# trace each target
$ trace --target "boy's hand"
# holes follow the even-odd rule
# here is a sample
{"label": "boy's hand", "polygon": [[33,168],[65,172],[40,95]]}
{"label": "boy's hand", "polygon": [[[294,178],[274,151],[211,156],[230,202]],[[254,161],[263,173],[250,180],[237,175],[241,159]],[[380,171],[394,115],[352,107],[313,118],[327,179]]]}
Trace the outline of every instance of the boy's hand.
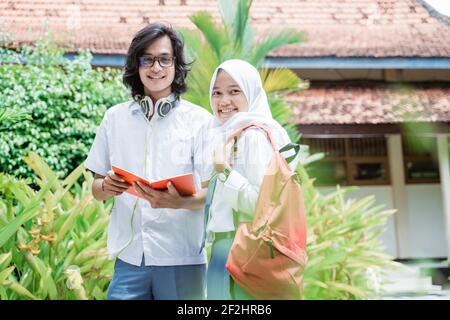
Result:
{"label": "boy's hand", "polygon": [[110,170],[104,178],[102,182],[102,191],[111,194],[115,196],[121,195],[124,192],[129,188],[131,187],[131,185],[118,175],[114,173],[114,171]]}
{"label": "boy's hand", "polygon": [[167,186],[168,187],[167,191],[162,191],[151,188],[137,181],[134,185],[137,192],[143,196],[150,203],[152,208],[171,208],[175,209],[182,208],[186,197],[182,197],[175,188],[170,181]]}
{"label": "boy's hand", "polygon": [[207,190],[206,188],[203,188],[195,194],[191,196],[181,196],[170,181],[168,184],[168,188],[167,191],[161,191],[153,189],[141,183],[137,182],[138,183],[134,183],[135,189],[139,193],[151,204],[152,208],[165,208],[178,209],[199,210],[203,209],[205,201]]}

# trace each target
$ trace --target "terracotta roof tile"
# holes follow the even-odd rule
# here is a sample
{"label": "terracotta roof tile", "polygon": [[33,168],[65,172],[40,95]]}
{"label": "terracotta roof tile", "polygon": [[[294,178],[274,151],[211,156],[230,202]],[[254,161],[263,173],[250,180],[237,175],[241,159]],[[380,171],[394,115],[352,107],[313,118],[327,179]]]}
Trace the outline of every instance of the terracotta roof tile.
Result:
{"label": "terracotta roof tile", "polygon": [[450,83],[422,83],[404,87],[397,85],[371,82],[345,83],[339,83],[313,83],[310,89],[293,94],[287,96],[297,117],[297,122],[304,125],[319,124],[367,124],[396,123],[408,121],[429,122],[450,122]]}
{"label": "terracotta roof tile", "polygon": [[[450,27],[432,16],[421,4],[413,0],[362,0],[342,1],[320,0],[254,0],[251,10],[251,23],[257,28],[259,35],[282,28],[291,28],[308,33],[309,42],[299,45],[291,45],[271,52],[270,56],[372,56],[376,57],[397,56],[450,57]],[[169,21],[176,27],[195,28],[188,18],[193,13],[203,9],[209,12],[218,20],[220,18],[217,3],[210,0],[185,0],[186,5],[179,5],[184,1],[176,0],[166,0],[162,6],[158,0],[129,0],[125,1],[89,0],[20,0],[0,2],[0,29],[12,32],[19,43],[31,43],[36,37],[36,31],[43,31],[45,26],[59,34],[64,33],[70,35],[69,40],[78,48],[92,47],[95,53],[112,54],[124,54],[134,33],[146,24],[159,20]],[[91,44],[92,35],[103,40],[96,45]]]}

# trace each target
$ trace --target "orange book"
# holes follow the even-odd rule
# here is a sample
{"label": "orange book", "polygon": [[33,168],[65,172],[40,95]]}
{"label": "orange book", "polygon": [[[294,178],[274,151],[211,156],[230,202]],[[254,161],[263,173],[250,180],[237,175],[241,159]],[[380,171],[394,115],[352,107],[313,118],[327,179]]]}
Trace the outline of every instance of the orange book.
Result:
{"label": "orange book", "polygon": [[161,190],[167,189],[168,182],[172,182],[173,185],[181,196],[189,196],[194,195],[196,191],[194,183],[193,174],[189,173],[153,182],[151,182],[137,175],[119,167],[113,165],[112,168],[115,173],[120,176],[126,181],[132,185],[126,192],[141,198],[143,197],[135,190],[133,183],[136,182],[140,182],[154,189]]}

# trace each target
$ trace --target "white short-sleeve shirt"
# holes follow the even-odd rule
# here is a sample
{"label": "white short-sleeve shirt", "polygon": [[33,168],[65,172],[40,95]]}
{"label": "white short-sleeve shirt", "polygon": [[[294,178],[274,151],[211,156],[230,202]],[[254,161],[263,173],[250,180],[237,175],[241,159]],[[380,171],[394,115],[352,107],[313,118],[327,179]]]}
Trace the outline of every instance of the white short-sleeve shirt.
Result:
{"label": "white short-sleeve shirt", "polygon": [[[200,188],[199,165],[194,163],[194,150],[193,141],[198,129],[213,116],[204,109],[181,99],[175,108],[164,118],[153,118],[149,122],[144,116],[138,103],[131,101],[111,107],[106,113],[99,127],[94,141],[85,163],[86,168],[103,176],[115,165],[153,181],[187,173],[194,172],[197,190]],[[206,252],[201,250],[204,223],[202,210],[172,209],[153,209],[148,202],[126,193],[116,197],[108,228],[108,251],[110,259],[117,257],[128,263],[139,266],[144,255],[146,265],[185,265],[206,263]]]}

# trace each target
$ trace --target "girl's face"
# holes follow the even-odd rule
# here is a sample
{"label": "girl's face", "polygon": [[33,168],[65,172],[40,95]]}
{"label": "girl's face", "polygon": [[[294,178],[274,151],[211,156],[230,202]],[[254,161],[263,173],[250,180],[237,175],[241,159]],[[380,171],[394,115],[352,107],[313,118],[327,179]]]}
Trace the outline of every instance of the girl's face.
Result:
{"label": "girl's face", "polygon": [[218,117],[221,122],[224,123],[235,114],[238,112],[243,112],[248,111],[248,103],[243,91],[239,86],[229,74],[223,70],[219,70],[213,89],[211,98],[213,106]]}

